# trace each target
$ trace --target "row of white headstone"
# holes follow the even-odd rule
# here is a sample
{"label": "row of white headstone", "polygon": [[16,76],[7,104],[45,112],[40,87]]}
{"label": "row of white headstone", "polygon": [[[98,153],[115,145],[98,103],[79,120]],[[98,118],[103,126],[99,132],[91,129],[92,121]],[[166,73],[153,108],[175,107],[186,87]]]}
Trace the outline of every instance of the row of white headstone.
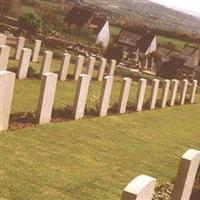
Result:
{"label": "row of white headstone", "polygon": [[[194,150],[195,149],[191,149],[186,152],[185,152],[180,161],[179,167],[175,181],[174,187],[172,191],[171,198],[171,200],[189,200],[191,196],[192,191],[195,179],[200,162],[200,151]],[[121,200],[151,200],[153,196],[156,183],[156,179],[145,175],[141,175],[132,180],[124,189],[122,193]]]}
{"label": "row of white headstone", "polygon": [[[47,72],[42,76],[39,99],[38,104],[37,115],[37,119],[39,124],[50,123],[55,95],[58,76],[56,73]],[[8,126],[10,113],[12,100],[14,89],[16,74],[12,72],[6,71],[0,71],[0,126],[0,131],[7,130]],[[73,113],[75,121],[83,118],[86,104],[91,77],[90,75],[86,74],[80,74],[79,77],[74,102]],[[113,76],[105,76],[103,83],[100,97],[99,101],[99,105],[98,116],[106,116],[108,112],[109,107],[109,103],[112,90],[113,80]],[[122,84],[117,108],[118,112],[122,114],[126,112],[127,106],[130,90],[132,80],[129,78],[124,78]],[[142,111],[147,81],[146,79],[140,79],[139,82],[135,106],[136,111]],[[151,93],[149,101],[149,109],[153,110],[156,106],[157,99],[159,87],[159,80],[155,79],[153,81]],[[170,86],[170,80],[165,80],[163,86],[161,98],[161,108],[166,107],[168,99]],[[169,100],[170,107],[174,105],[177,98],[177,91],[179,80],[172,80],[172,85],[171,94]],[[185,102],[188,84],[188,80],[183,80],[181,86],[181,93],[179,101],[182,106]],[[197,81],[194,79],[192,89],[190,93],[190,103],[194,103],[195,96],[197,87]]]}
{"label": "row of white headstone", "polygon": [[[33,49],[24,48],[25,44],[25,39],[24,37],[20,37],[18,38],[17,39],[17,44],[15,52],[15,56],[14,56],[16,60],[19,60],[19,64],[17,72],[17,78],[20,79],[26,79],[31,59],[33,63],[38,61],[38,60],[41,44],[41,40],[35,40],[35,43]],[[0,34],[0,71],[4,71],[7,70],[10,52],[10,47],[6,45],[6,37],[4,34]],[[59,72],[58,79],[63,81],[67,79],[67,76],[69,71],[71,56],[69,53],[64,53],[62,58],[61,67]],[[50,72],[50,67],[52,62],[53,56],[53,52],[49,51],[45,51],[40,72],[41,77],[43,74]],[[80,74],[81,74],[84,62],[84,56],[80,55],[79,55],[75,66],[74,73],[74,80],[78,80]],[[107,64],[107,60],[105,58],[101,58],[101,65],[99,68],[97,75],[97,79],[98,81],[102,81],[105,74],[105,69]],[[91,76],[92,76],[93,73],[96,60],[94,57],[90,57],[88,66],[87,67],[87,71],[86,73]],[[113,76],[115,71],[116,65],[116,60],[111,60],[111,64],[107,75],[112,76]]]}

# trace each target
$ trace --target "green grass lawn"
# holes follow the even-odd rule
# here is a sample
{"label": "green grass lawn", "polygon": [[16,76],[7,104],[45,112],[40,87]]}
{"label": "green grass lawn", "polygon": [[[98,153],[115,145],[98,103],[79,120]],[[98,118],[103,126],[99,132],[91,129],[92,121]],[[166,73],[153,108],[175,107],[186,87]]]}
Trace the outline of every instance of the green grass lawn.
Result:
{"label": "green grass lawn", "polygon": [[110,25],[110,29],[111,37],[114,38],[119,35],[120,31],[121,31],[121,27]]}
{"label": "green grass lawn", "polygon": [[46,199],[80,199],[89,200],[95,199],[100,200],[104,199],[115,200],[120,199],[120,195],[125,185],[134,177],[141,174],[146,174],[158,178],[159,182],[167,181],[175,176],[181,155],[189,148],[200,149],[200,136],[199,132],[200,114],[200,104],[193,105],[181,106],[159,110],[128,114],[120,116],[112,116],[100,118],[87,119],[78,121],[72,121],[40,126],[34,128],[24,129],[1,135],[1,171],[0,169],[1,177],[0,198],[9,200]]}
{"label": "green grass lawn", "polygon": [[[30,79],[28,80],[16,80],[15,91],[13,101],[12,109],[12,113],[29,112],[36,111],[39,94],[40,86],[40,79]],[[68,105],[73,105],[74,98],[77,84],[77,82],[72,80],[65,81],[58,81],[55,100],[54,107],[56,109],[64,109]],[[95,108],[101,91],[102,83],[92,79],[90,86],[88,98],[87,103],[87,109]],[[114,82],[112,91],[110,104],[111,106],[118,102],[122,80],[122,77],[116,75]],[[138,82],[133,81],[130,92],[129,99],[130,104],[134,104],[137,92]],[[61,64],[61,60],[53,59],[50,71],[54,72],[58,72]],[[32,67],[35,71],[36,75],[39,75],[40,70],[41,66],[42,58],[41,56],[38,63],[31,63],[30,67]],[[10,59],[9,65],[8,69],[12,69],[17,67],[19,63],[14,60]],[[147,87],[145,97],[145,101],[149,100],[151,88],[150,81]],[[73,74],[74,68],[74,64],[71,64],[69,70],[69,76]],[[87,61],[86,59],[82,73],[86,72]],[[94,79],[97,74],[97,70],[95,70],[93,76]],[[158,99],[160,99],[161,95],[161,90],[160,88]],[[199,101],[199,95],[196,100]]]}
{"label": "green grass lawn", "polygon": [[[198,94],[194,105],[177,106],[153,111],[147,111],[138,113],[133,111],[124,115],[112,115],[105,117],[96,117],[75,121],[67,121],[11,131],[0,135],[0,153],[1,160],[0,171],[1,175],[0,190],[0,199],[5,200],[25,200],[29,199],[38,200],[66,200],[70,199],[93,200],[119,200],[122,191],[125,185],[129,183],[135,176],[143,174],[149,175],[157,178],[159,183],[171,180],[176,174],[180,158],[184,152],[190,148],[200,149],[200,135],[199,131],[200,117],[200,95]],[[36,110],[39,93],[40,83],[40,79],[30,79],[28,80],[17,80],[16,83],[12,108],[12,114],[22,112],[31,112]],[[77,82],[70,80],[58,82],[54,107],[56,109],[65,109],[66,105],[72,105],[74,98]],[[94,96],[98,98],[100,94],[102,83],[92,80],[91,83],[87,103],[87,108],[94,108],[96,103]],[[120,90],[122,77],[116,75],[113,87],[110,106],[117,102]],[[134,103],[137,90],[137,82],[133,82],[129,99],[129,102]],[[58,71],[60,67],[60,60],[54,60],[50,71]],[[31,67],[39,73],[41,65],[41,56],[40,62],[36,64],[31,63]],[[9,63],[10,69],[17,66],[19,63],[11,59]],[[149,98],[151,88],[148,84],[145,100]],[[70,74],[72,75],[74,66],[73,63],[70,67]]]}
{"label": "green grass lawn", "polygon": [[170,38],[169,38],[162,36],[157,36],[158,44],[162,45],[168,43],[169,42],[174,44],[176,48],[174,49],[179,50],[181,51],[182,50],[184,46],[187,42],[181,40]]}

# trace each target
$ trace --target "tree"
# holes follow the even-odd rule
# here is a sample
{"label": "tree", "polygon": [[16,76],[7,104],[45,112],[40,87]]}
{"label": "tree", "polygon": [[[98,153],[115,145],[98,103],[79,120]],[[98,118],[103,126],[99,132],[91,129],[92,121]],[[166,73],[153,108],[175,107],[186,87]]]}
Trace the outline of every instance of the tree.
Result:
{"label": "tree", "polygon": [[33,12],[28,12],[30,13],[25,13],[19,17],[19,24],[20,28],[26,29],[31,34],[35,34],[37,32],[42,32],[43,27],[43,23],[41,18],[35,13]]}

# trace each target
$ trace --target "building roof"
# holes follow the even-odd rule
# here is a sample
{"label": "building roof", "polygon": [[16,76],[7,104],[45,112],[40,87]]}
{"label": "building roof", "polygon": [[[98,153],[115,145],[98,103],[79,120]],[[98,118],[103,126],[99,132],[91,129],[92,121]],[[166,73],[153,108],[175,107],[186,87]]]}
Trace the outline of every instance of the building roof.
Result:
{"label": "building roof", "polygon": [[194,54],[198,49],[199,48],[188,44],[186,44],[183,49],[182,53],[185,55],[189,56]]}
{"label": "building roof", "polygon": [[188,67],[195,68],[194,62],[194,58],[190,56],[187,56],[187,59],[184,65]]}
{"label": "building roof", "polygon": [[107,21],[108,20],[104,17],[98,16],[94,16],[91,21],[89,25],[89,27],[93,28],[94,32],[93,30],[93,33],[98,34],[103,27]]}
{"label": "building roof", "polygon": [[164,57],[169,55],[172,51],[173,50],[163,47],[159,46],[156,51],[159,55],[160,56]]}
{"label": "building roof", "polygon": [[122,30],[119,35],[118,38],[118,42],[128,45],[126,44],[129,43],[122,40],[124,38],[130,39],[128,40],[132,42],[128,44],[131,46],[136,46],[138,41],[141,37],[142,36],[136,33],[123,30]]}
{"label": "building roof", "polygon": [[68,22],[69,24],[73,24],[79,27],[80,28],[81,28],[90,20],[93,15],[93,13],[91,9],[86,7],[76,7],[76,6],[72,8],[66,16],[65,18],[65,22]]}
{"label": "building roof", "polygon": [[183,55],[180,51],[173,50],[170,54],[170,58],[173,58],[184,61],[185,63],[187,60],[187,56]]}

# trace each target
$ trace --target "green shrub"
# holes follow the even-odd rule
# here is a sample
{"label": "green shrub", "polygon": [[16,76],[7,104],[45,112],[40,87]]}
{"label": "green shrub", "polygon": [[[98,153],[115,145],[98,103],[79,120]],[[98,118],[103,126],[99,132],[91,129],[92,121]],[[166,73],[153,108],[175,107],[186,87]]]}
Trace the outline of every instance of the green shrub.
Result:
{"label": "green shrub", "polygon": [[20,28],[22,28],[28,30],[29,33],[33,33],[33,34],[37,32],[42,32],[43,26],[43,22],[41,18],[34,12],[30,12],[26,13],[23,13],[19,18],[19,24]]}

